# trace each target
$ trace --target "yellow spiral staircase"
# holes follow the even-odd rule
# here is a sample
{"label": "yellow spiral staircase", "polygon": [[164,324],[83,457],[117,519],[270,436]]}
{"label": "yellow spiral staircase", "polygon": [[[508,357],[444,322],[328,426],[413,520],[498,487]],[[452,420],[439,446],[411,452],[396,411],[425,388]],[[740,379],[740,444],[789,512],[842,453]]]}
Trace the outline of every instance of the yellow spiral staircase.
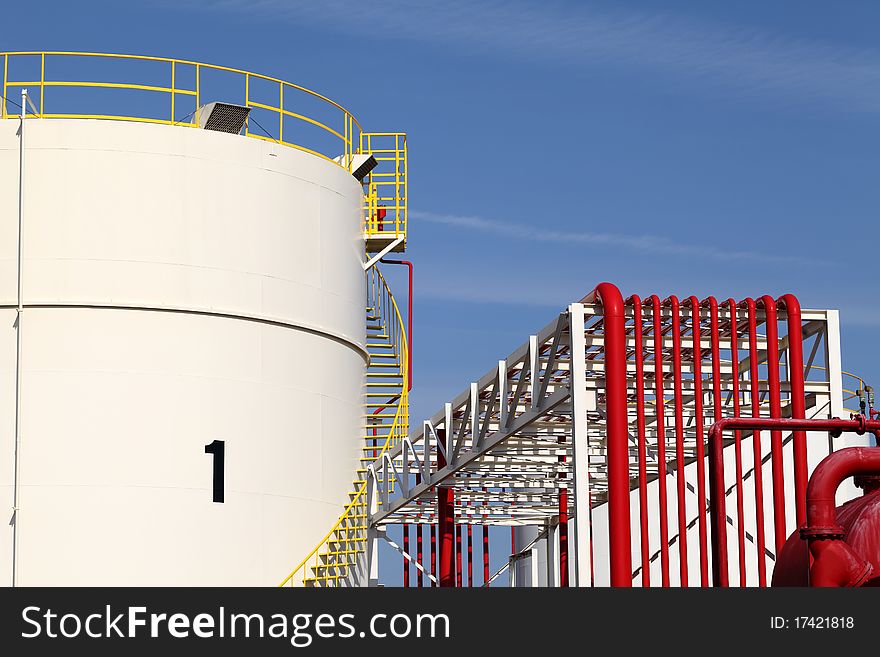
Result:
{"label": "yellow spiral staircase", "polygon": [[386,451],[397,445],[409,430],[408,392],[409,382],[407,336],[401,313],[385,279],[376,266],[367,271],[367,348],[370,354],[370,363],[366,370],[362,453],[348,504],[338,519],[323,538],[282,582],[280,586],[331,587],[353,586],[363,582],[368,575],[367,555],[369,503],[367,492],[367,477],[369,465],[381,458]]}

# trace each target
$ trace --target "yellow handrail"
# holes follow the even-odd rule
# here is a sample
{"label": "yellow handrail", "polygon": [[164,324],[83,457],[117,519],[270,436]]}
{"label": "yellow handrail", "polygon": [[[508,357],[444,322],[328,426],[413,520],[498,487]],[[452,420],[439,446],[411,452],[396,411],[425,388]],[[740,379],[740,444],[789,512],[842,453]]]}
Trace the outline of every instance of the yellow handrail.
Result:
{"label": "yellow handrail", "polygon": [[[407,135],[403,133],[394,133],[360,132],[360,153],[371,153],[377,162],[377,167],[371,171],[365,181],[367,187],[364,200],[364,232],[367,237],[406,237],[408,214],[408,168]],[[387,214],[381,220],[377,212],[381,209]]]}
{"label": "yellow handrail", "polygon": [[[407,433],[409,428],[408,407],[408,384],[409,380],[408,363],[408,348],[406,329],[398,304],[391,293],[387,282],[377,268],[372,269],[389,298],[398,327],[400,358],[399,357],[402,386],[396,412],[385,441],[377,454],[375,461],[379,461],[388,449],[395,445],[395,437],[400,438]],[[284,579],[278,586],[282,587],[292,582],[299,573],[304,574],[308,564],[321,550],[346,521],[356,516],[359,508],[364,506],[369,480],[365,479],[332,527],[309,553]],[[366,543],[366,536],[362,541]]]}
{"label": "yellow handrail", "polygon": [[[3,60],[2,97],[9,98],[9,88],[39,88],[39,118],[71,118],[116,120],[196,127],[197,123],[190,119],[195,112],[180,120],[175,116],[177,96],[195,97],[195,111],[202,105],[203,88],[200,80],[204,71],[216,71],[231,74],[242,79],[246,106],[274,113],[277,117],[277,136],[254,134],[249,124],[244,128],[247,136],[275,142],[316,155],[346,168],[350,166],[352,155],[358,152],[362,129],[356,118],[340,104],[319,93],[281,79],[236,68],[179,59],[140,55],[87,52],[57,51],[12,51],[0,53]],[[98,58],[108,60],[146,61],[169,65],[167,85],[105,80],[74,80],[46,79],[47,57],[50,62],[59,58]],[[142,110],[143,104],[128,102],[122,111],[91,113],[78,113],[70,107],[46,107],[46,88],[66,88],[143,91],[168,95],[170,114],[166,117],[148,115]],[[303,143],[284,140],[284,117],[297,120],[304,125],[313,127],[332,137],[333,149],[307,146]],[[328,122],[292,109],[296,104],[290,94],[284,92],[297,92],[319,102],[321,107],[333,114],[340,112],[341,124],[334,128]],[[10,78],[15,62],[28,57],[39,57],[40,79],[16,80]],[[268,102],[259,102],[252,98],[252,83],[256,80],[277,86],[277,106]],[[194,82],[189,89],[181,83],[181,67],[193,67]],[[14,118],[15,113],[8,115],[4,99],[0,118]],[[340,155],[344,156],[339,163],[333,159]],[[218,97],[207,100],[223,100]]]}
{"label": "yellow handrail", "polygon": [[[843,387],[842,392],[846,395],[843,400],[845,402],[851,399],[858,397],[859,393],[864,391],[867,385],[864,379],[853,373],[845,371],[841,372],[842,379],[846,377],[853,379],[857,382],[857,390],[853,390],[848,388]],[[812,365],[810,369],[819,369],[817,370],[827,371],[827,368],[819,365]],[[851,413],[858,413],[859,411],[853,409],[845,408],[843,409]]]}

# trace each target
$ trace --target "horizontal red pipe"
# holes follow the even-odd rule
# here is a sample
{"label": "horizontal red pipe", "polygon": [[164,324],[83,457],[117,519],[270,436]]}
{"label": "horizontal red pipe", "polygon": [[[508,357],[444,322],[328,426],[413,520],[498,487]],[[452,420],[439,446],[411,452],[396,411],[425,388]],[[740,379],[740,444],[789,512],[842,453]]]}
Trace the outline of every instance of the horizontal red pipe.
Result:
{"label": "horizontal red pipe", "polygon": [[774,429],[782,431],[793,431],[797,430],[808,431],[852,432],[860,434],[868,432],[876,435],[880,430],[880,420],[868,420],[862,416],[847,420],[835,418],[831,419],[762,418],[724,418],[714,423],[709,431],[710,438],[730,429],[747,430],[759,430]]}

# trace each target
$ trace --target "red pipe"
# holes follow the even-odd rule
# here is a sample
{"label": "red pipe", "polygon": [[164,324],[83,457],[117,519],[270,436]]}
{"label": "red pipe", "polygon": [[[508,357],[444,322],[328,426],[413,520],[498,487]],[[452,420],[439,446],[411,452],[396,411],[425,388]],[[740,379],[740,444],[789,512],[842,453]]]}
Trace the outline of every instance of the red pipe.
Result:
{"label": "red pipe", "polygon": [[436,548],[436,542],[437,526],[436,523],[431,525],[430,530],[430,572],[434,577],[430,585],[432,587],[437,587],[437,570],[436,565],[437,561]]}
{"label": "red pipe", "polygon": [[[788,356],[788,374],[790,386],[791,414],[792,418],[805,418],[804,366],[801,309],[797,298],[789,293],[777,298],[777,307],[783,308],[787,315],[787,330],[789,343]],[[806,494],[808,475],[806,436],[803,431],[796,431],[793,436],[794,473],[797,526],[802,526],[806,519]]]}
{"label": "red pipe", "polygon": [[618,287],[604,281],[598,285],[592,294],[602,304],[604,319],[605,384],[608,479],[609,544],[610,560],[610,584],[614,587],[632,587],[632,565],[630,531],[627,378],[625,312],[623,299]]}
{"label": "red pipe", "polygon": [[702,335],[700,303],[696,296],[690,296],[689,300],[691,313],[692,355],[694,384],[696,448],[697,469],[698,521],[699,552],[701,581],[702,588],[708,586],[708,562],[706,514],[705,463],[703,403],[702,354]]}
{"label": "red pipe", "polygon": [[408,391],[412,389],[413,382],[412,359],[412,347],[413,341],[412,330],[413,308],[413,263],[405,260],[400,261],[382,259],[379,261],[385,264],[400,265],[405,265],[408,269],[408,292],[407,315],[407,330],[408,360],[407,364],[408,380]]}
{"label": "red pipe", "polygon": [[467,548],[468,566],[467,570],[468,574],[468,587],[473,588],[473,535],[472,531],[473,525],[469,523],[467,526]]}
{"label": "red pipe", "polygon": [[[718,311],[717,300],[713,297],[708,297],[710,312],[710,328],[713,376],[713,412],[715,421],[720,420],[722,414],[720,356]],[[713,582],[726,581],[728,565],[726,538],[720,535],[714,528],[711,535],[712,565]],[[708,472],[709,487],[712,492],[709,498],[709,510],[710,516],[714,517],[719,514],[724,518],[724,497],[715,496],[718,475],[714,463],[710,457]],[[718,509],[720,504],[720,513]]]}
{"label": "red pipe", "polygon": [[684,428],[682,394],[682,372],[680,310],[679,302],[677,296],[670,296],[665,302],[669,304],[671,311],[671,328],[673,348],[673,394],[675,413],[676,500],[678,515],[678,533],[679,555],[680,586],[684,587],[688,585],[687,527],[687,517],[685,503],[685,493],[686,489],[684,471]]}
{"label": "red pipe", "polygon": [[642,302],[638,295],[633,295],[627,300],[633,307],[635,350],[634,356],[636,372],[637,438],[639,486],[640,542],[642,587],[650,587],[650,559],[648,509],[647,474],[647,454],[644,385],[644,359]]}
{"label": "red pipe", "polygon": [[852,447],[838,450],[824,459],[814,471],[807,488],[807,525],[800,530],[801,538],[808,540],[811,554],[814,560],[810,568],[810,585],[820,587],[852,587],[859,586],[877,575],[875,567],[857,554],[843,541],[845,529],[836,521],[835,494],[840,484],[850,476],[880,474],[880,450],[875,447],[864,448]]}
{"label": "red pipe", "polygon": [[409,562],[408,558],[409,552],[409,537],[410,529],[409,524],[403,523],[403,549],[407,556],[403,556],[403,587],[409,587]]}
{"label": "red pipe", "polygon": [[[445,486],[437,486],[438,500],[438,535],[440,557],[439,562],[439,587],[455,587],[455,517],[454,513],[455,497],[453,488]],[[439,448],[437,454],[437,469],[440,470],[446,466],[446,459]],[[438,428],[437,432],[438,440],[447,445],[446,431]]]}
{"label": "red pipe", "polygon": [[[842,530],[836,522],[834,494],[841,481],[847,476],[880,471],[880,449],[874,457],[872,448],[845,448],[830,455],[815,470],[807,488],[807,524],[801,532],[802,536],[810,540],[810,548],[814,558],[813,569],[819,560],[824,559],[816,574],[819,579],[810,579],[814,585],[821,586],[841,581],[841,576],[843,566],[852,563],[844,552],[848,549],[840,546],[829,546],[828,541],[838,541],[842,536]],[[761,429],[780,431],[830,431],[834,437],[845,431],[862,434],[869,430],[880,440],[880,421],[869,421],[862,415],[851,420],[831,419],[760,418],[725,418],[713,424],[709,431],[712,464],[717,471],[716,487],[712,496],[724,496],[722,439],[724,431],[730,429],[757,431]],[[721,512],[712,514],[713,530],[723,533],[727,517]],[[715,586],[727,586],[726,581],[716,581]],[[840,456],[853,450],[860,453]]]}
{"label": "red pipe", "polygon": [[670,587],[668,544],[669,546],[668,527],[668,507],[666,483],[667,474],[665,446],[666,442],[665,423],[663,356],[662,331],[662,320],[660,312],[660,300],[656,295],[652,295],[650,299],[652,306],[653,332],[653,342],[655,377],[655,405],[657,432],[658,485],[659,503],[660,546],[661,558],[661,583],[663,587]]}
{"label": "red pipe", "polygon": [[[781,418],[781,406],[778,341],[778,324],[775,299],[765,295],[759,301],[764,306],[767,343],[767,364],[770,405],[770,417]],[[771,464],[774,516],[774,533],[776,554],[780,552],[787,538],[785,512],[785,488],[783,462],[783,450],[782,433],[774,429],[771,433]]]}
{"label": "red pipe", "polygon": [[483,584],[486,585],[491,577],[490,573],[489,552],[489,528],[485,523],[482,527],[483,564]]}
{"label": "red pipe", "polygon": [[[766,587],[766,564],[763,489],[762,455],[760,431],[753,431],[754,479],[756,523],[756,541],[759,587]],[[744,300],[748,313],[750,377],[749,381],[752,418],[760,418],[760,392],[758,368],[756,304],[752,297]],[[726,535],[726,522],[725,527],[718,529]],[[723,490],[723,476],[721,482]]]}
{"label": "red pipe", "polygon": [[[738,551],[740,586],[745,587],[747,582],[744,512],[743,477],[741,432],[735,430],[735,443],[734,447],[735,459]],[[730,315],[731,331],[731,346],[733,417],[740,417],[739,377],[738,332],[737,307],[735,301],[731,298],[727,302]],[[719,407],[715,420],[721,419],[721,412]]]}
{"label": "red pipe", "polygon": [[456,540],[456,585],[459,589],[463,586],[462,579],[462,527],[460,523],[456,528],[455,532]]}
{"label": "red pipe", "polygon": [[[568,575],[568,492],[567,488],[560,488],[558,496],[558,521],[559,561],[560,575],[559,586],[564,588],[569,586]],[[566,457],[561,454],[558,458],[559,463],[566,463]],[[565,444],[565,437],[559,437],[556,441],[560,444]],[[559,478],[563,479],[567,478],[565,472],[559,472]]]}
{"label": "red pipe", "polygon": [[846,420],[836,418],[828,419],[761,418],[724,418],[712,425],[709,431],[709,437],[731,429],[744,430],[815,431],[825,431],[834,432],[835,437],[843,432],[854,432],[860,434],[868,432],[880,437],[880,420],[868,420],[863,416],[856,416],[852,419]]}
{"label": "red pipe", "polygon": [[[424,560],[423,547],[423,525],[419,523],[415,524],[417,545],[416,552],[416,563],[422,568],[417,568],[417,587],[422,588],[424,584],[423,582],[424,576],[423,564]],[[421,474],[416,472],[415,479],[415,483],[417,487],[421,482]],[[416,503],[421,507],[421,500]]]}

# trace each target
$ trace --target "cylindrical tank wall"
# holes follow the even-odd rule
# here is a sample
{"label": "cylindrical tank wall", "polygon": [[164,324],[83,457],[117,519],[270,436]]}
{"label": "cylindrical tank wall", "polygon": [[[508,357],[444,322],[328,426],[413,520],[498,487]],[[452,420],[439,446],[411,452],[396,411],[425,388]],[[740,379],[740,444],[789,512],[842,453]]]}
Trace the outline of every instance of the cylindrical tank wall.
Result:
{"label": "cylindrical tank wall", "polygon": [[[271,143],[196,129],[108,121],[27,119],[26,128],[20,377],[16,373],[16,338],[19,141],[17,120],[0,123],[0,476],[3,507],[13,509],[16,387],[21,391],[18,511],[12,525],[4,517],[0,551],[0,584],[12,583],[14,538],[17,585],[256,585],[277,583],[324,535],[347,501],[358,460],[365,348],[360,186],[345,170],[316,156]],[[224,441],[224,503],[213,502],[215,456],[204,452],[212,441]]]}
{"label": "cylindrical tank wall", "polygon": [[529,556],[517,560],[514,564],[515,571],[513,575],[514,587],[547,587],[547,542],[544,538],[534,541],[542,531],[540,527],[531,525],[514,527],[514,546],[517,552],[521,552],[528,546],[533,543]]}

